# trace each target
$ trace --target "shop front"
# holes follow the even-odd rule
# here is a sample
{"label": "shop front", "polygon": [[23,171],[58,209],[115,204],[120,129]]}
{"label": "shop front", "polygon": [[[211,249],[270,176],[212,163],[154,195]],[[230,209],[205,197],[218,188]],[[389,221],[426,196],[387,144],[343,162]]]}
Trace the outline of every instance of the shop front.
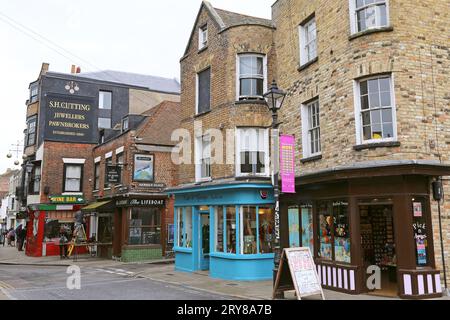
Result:
{"label": "shop front", "polygon": [[235,183],[237,184],[207,186],[187,188],[169,191],[175,195],[175,247],[175,266],[176,270],[187,272],[207,271],[212,278],[232,280],[266,280],[272,278],[274,265],[273,247],[274,243],[274,225],[273,190],[271,184],[257,183]]}
{"label": "shop front", "polygon": [[167,227],[167,206],[172,202],[166,195],[162,194],[152,195],[121,196],[100,200],[87,206],[82,210],[92,213],[92,220],[94,234],[91,235],[96,239],[98,246],[98,256],[111,259],[119,259],[123,262],[130,262],[143,261],[163,258],[165,254],[167,239],[166,231]]}
{"label": "shop front", "polygon": [[431,180],[448,173],[448,167],[422,165],[376,168],[337,170],[302,177],[297,180],[297,195],[282,195],[282,216],[282,243],[284,247],[295,246],[310,247],[315,257],[318,274],[324,288],[352,294],[365,293],[384,296],[399,296],[403,298],[414,299],[438,297],[442,295],[441,277],[435,263],[430,198]]}
{"label": "shop front", "polygon": [[[60,235],[60,231],[63,227],[69,236],[67,240],[71,241],[72,235],[75,228],[75,214],[81,210],[82,205],[68,205],[41,204],[37,205],[30,205],[27,220],[27,234],[26,255],[33,257],[52,256],[58,256],[60,253],[59,243]],[[82,254],[88,252],[88,248],[80,248],[78,253]],[[85,221],[84,226],[86,232],[89,232],[89,223]]]}
{"label": "shop front", "polygon": [[167,240],[167,207],[171,202],[166,195],[161,194],[153,196],[121,198],[115,200],[115,204],[118,211],[122,218],[121,232],[120,236],[121,261],[126,262],[143,261],[155,259],[162,259],[165,255]]}

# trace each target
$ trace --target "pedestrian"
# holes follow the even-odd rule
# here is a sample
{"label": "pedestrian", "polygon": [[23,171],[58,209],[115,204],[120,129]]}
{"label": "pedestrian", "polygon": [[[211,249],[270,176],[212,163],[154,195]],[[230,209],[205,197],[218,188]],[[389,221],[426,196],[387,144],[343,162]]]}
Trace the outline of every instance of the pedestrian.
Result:
{"label": "pedestrian", "polygon": [[21,223],[15,230],[16,242],[16,246],[19,251],[22,251],[18,249],[21,247],[21,238],[22,228],[23,228]]}
{"label": "pedestrian", "polygon": [[8,233],[8,246],[14,247],[15,245],[15,233],[13,228],[10,228],[9,232]]}
{"label": "pedestrian", "polygon": [[68,235],[66,229],[62,226],[60,229],[59,237],[60,257],[60,259],[68,258],[67,255],[67,251]]}
{"label": "pedestrian", "polygon": [[5,230],[2,230],[3,241],[2,243],[3,247],[4,247],[7,241],[8,230],[7,229],[3,229]]}
{"label": "pedestrian", "polygon": [[26,228],[21,228],[20,232],[18,233],[17,233],[18,251],[23,251],[23,248],[24,242],[26,238]]}

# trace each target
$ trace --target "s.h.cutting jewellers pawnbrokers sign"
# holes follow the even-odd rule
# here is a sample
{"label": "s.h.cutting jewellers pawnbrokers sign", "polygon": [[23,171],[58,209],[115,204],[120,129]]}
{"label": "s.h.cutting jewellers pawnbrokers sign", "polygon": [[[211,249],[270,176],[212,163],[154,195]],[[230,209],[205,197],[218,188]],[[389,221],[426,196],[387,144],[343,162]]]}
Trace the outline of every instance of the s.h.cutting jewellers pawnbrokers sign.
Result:
{"label": "s.h.cutting jewellers pawnbrokers sign", "polygon": [[116,206],[119,207],[132,207],[151,206],[164,206],[165,204],[165,200],[163,199],[124,199],[122,200],[117,200],[116,202]]}
{"label": "s.h.cutting jewellers pawnbrokers sign", "polygon": [[46,116],[45,123],[45,140],[67,142],[77,142],[92,143],[96,141],[94,136],[96,119],[94,106],[95,102],[94,98],[85,97],[48,94],[45,99]]}

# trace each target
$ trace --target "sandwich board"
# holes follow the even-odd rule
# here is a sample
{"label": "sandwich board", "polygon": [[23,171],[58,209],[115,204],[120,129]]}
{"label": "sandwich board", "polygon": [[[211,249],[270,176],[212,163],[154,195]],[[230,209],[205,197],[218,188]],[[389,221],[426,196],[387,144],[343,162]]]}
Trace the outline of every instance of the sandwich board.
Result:
{"label": "sandwich board", "polygon": [[273,292],[273,299],[275,299],[276,293],[281,291],[283,292],[295,289],[298,300],[300,300],[305,297],[320,295],[323,300],[325,300],[325,298],[315,264],[311,252],[309,248],[287,248],[283,250]]}

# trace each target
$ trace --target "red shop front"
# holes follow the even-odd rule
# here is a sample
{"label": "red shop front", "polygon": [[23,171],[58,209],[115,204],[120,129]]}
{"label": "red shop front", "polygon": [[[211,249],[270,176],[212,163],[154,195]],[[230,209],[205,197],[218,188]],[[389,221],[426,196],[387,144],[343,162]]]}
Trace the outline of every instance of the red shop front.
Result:
{"label": "red shop front", "polygon": [[[60,253],[59,242],[59,233],[61,228],[64,227],[68,231],[69,237],[69,241],[71,240],[75,222],[75,214],[81,210],[82,205],[38,205],[29,207],[27,226],[27,232],[26,255],[31,257],[54,256],[58,256]],[[88,248],[79,247],[78,254],[83,254],[88,253]],[[86,234],[89,234],[89,225],[87,221],[85,224]]]}

